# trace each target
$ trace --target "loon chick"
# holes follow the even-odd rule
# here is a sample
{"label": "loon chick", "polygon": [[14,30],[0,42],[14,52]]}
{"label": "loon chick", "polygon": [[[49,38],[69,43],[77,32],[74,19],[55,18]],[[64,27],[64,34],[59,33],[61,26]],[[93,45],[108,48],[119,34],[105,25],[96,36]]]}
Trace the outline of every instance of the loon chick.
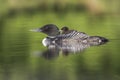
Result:
{"label": "loon chick", "polygon": [[70,32],[68,32],[69,30],[69,28],[65,26],[61,28],[61,32],[62,34],[66,34]]}
{"label": "loon chick", "polygon": [[[77,31],[75,30],[68,30],[70,29],[66,26],[65,26],[61,28],[61,32],[62,34],[66,34],[70,33],[74,31]],[[80,33],[84,33],[84,34],[86,33],[82,32]]]}

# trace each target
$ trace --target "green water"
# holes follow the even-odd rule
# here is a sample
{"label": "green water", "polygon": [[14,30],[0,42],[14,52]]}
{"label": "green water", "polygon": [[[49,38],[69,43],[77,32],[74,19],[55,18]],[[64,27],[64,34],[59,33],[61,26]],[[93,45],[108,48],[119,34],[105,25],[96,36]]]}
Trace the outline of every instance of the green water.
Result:
{"label": "green water", "polygon": [[[42,13],[37,13],[32,14],[24,13],[19,13],[12,16],[13,15],[7,15],[1,18],[0,23],[0,80],[120,80],[120,56],[119,52],[120,44],[119,42],[120,38],[119,39],[120,33],[119,35],[120,29],[120,16],[114,16],[105,15],[102,17],[95,16],[91,16],[88,14],[77,12],[70,12],[58,14],[59,13],[50,12]],[[69,29],[74,29],[80,31],[85,32],[90,35],[96,35],[105,37],[109,39],[109,41],[106,45],[97,46],[89,48],[82,52],[77,54],[71,54],[67,56],[62,55],[61,51],[59,55],[53,59],[47,59],[41,56],[42,55],[38,55],[35,53],[41,53],[47,49],[47,48],[43,46],[41,42],[44,37],[47,35],[40,33],[31,32],[28,30],[40,27],[48,23],[52,23],[57,25],[60,28],[64,26],[68,26],[71,28]]]}

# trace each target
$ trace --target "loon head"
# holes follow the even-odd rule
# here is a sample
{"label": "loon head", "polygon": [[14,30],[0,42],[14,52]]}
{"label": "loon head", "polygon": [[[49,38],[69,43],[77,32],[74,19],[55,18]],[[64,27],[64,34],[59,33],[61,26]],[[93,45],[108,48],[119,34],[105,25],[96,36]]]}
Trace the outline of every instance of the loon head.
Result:
{"label": "loon head", "polygon": [[45,33],[46,34],[49,36],[54,36],[52,37],[59,35],[60,34],[59,30],[57,26],[53,24],[49,24],[42,26],[42,27],[37,29],[33,29],[32,31]]}

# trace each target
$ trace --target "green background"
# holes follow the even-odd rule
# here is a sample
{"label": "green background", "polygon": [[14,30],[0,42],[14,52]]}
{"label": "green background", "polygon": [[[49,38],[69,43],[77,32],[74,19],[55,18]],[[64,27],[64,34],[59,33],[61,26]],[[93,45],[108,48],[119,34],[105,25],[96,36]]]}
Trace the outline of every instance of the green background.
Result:
{"label": "green background", "polygon": [[[120,56],[119,52],[120,46],[119,39],[120,41],[119,35],[120,37],[120,12],[119,8],[120,2],[119,0],[100,0],[96,3],[97,2],[91,1],[87,3],[88,0],[85,2],[82,0],[69,0],[71,1],[65,0],[55,0],[57,1],[49,0],[43,0],[45,1],[39,0],[20,0],[22,1],[16,0],[0,0],[0,80],[120,80]],[[38,54],[36,53],[41,53],[45,50],[47,49],[47,48],[43,46],[41,42],[43,38],[47,36],[47,35],[40,33],[30,32],[29,30],[31,29],[38,28],[44,25],[50,23],[55,24],[60,28],[64,26],[68,26],[70,29],[74,29],[83,32],[87,33],[89,35],[97,35],[105,37],[109,39],[109,41],[106,45],[97,46],[89,48],[82,52],[77,54],[71,54],[67,56],[62,55],[61,51],[59,55],[59,56],[51,60],[44,58]],[[98,3],[100,3],[99,4],[95,10],[93,6],[88,6],[91,5],[95,5]],[[102,9],[99,7],[104,6]]]}

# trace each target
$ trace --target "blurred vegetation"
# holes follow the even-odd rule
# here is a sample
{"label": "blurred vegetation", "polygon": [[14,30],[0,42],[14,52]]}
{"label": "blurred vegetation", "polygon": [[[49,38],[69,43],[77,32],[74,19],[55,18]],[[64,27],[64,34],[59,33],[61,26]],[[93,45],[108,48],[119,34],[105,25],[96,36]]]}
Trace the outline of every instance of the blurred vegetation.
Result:
{"label": "blurred vegetation", "polygon": [[14,12],[19,11],[19,12],[26,11],[30,12],[37,11],[42,11],[40,12],[47,11],[57,11],[55,12],[59,11],[59,12],[71,10],[76,11],[74,10],[78,11],[85,10],[83,11],[88,11],[88,13],[96,14],[107,13],[105,12],[118,13],[119,11],[119,3],[120,1],[118,0],[109,0],[111,1],[105,0],[1,0],[0,3],[1,3],[0,8],[1,6],[0,13],[8,13],[9,11],[13,12],[11,11],[16,11]]}
{"label": "blurred vegetation", "polygon": [[[119,39],[120,33],[119,35],[120,29],[120,0],[0,0],[0,80],[56,80],[120,80],[120,63],[119,65],[120,58],[119,49],[120,42],[119,44],[120,37]],[[51,60],[50,61],[45,59],[38,56],[37,57],[33,55],[34,52],[41,51],[41,52],[45,50],[46,48],[42,46],[41,40],[47,35],[41,33],[37,33],[29,32],[29,30],[38,27],[40,27],[48,23],[52,23],[57,25],[60,28],[64,26],[67,26],[71,28],[69,29],[74,29],[80,31],[88,33],[90,35],[96,35],[103,36],[109,39],[110,41],[108,44],[101,46],[91,48],[82,53],[77,54],[75,55],[63,56],[61,55],[55,59]]]}

